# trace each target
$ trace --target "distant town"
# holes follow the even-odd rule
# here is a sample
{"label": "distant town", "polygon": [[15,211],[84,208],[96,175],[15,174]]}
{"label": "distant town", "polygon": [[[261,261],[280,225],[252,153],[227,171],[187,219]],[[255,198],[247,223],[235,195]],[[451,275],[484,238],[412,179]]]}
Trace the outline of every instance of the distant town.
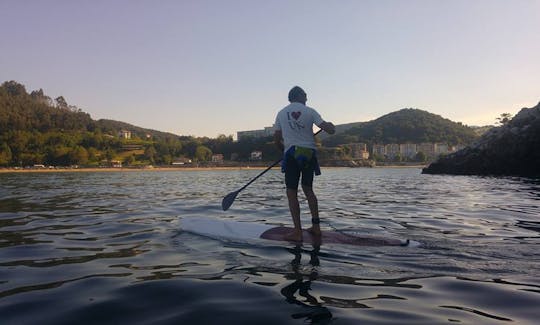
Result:
{"label": "distant town", "polygon": [[[341,160],[345,159],[360,160],[368,160],[398,162],[406,161],[417,162],[428,162],[442,155],[446,155],[455,152],[464,148],[466,146],[451,146],[445,143],[403,143],[373,144],[369,147],[367,143],[349,143],[335,147],[322,147],[320,150],[320,155],[327,160]],[[265,127],[264,129],[244,131],[237,131],[237,140],[245,140],[249,138],[259,138],[272,136],[274,132],[274,127]],[[254,161],[262,159],[262,152],[258,151],[253,151],[251,157]],[[221,156],[216,157],[217,161]]]}

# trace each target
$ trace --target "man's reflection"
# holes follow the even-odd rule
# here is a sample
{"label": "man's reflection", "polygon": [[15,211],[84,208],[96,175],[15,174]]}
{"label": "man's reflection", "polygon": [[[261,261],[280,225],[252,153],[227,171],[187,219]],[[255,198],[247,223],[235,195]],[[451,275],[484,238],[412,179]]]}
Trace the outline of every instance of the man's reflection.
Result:
{"label": "man's reflection", "polygon": [[[291,262],[292,270],[291,274],[286,275],[287,278],[294,280],[293,282],[282,289],[281,294],[286,297],[287,302],[301,306],[306,309],[304,312],[292,314],[292,318],[297,319],[304,318],[315,324],[326,324],[330,322],[332,318],[331,312],[326,308],[313,296],[309,293],[312,282],[316,280],[318,276],[317,268],[320,263],[318,255],[320,250],[320,244],[313,245],[313,249],[309,251],[310,255],[310,259],[309,264],[311,267],[309,274],[303,274],[301,261],[302,257],[302,246],[298,245],[288,250],[295,256]],[[295,295],[297,291],[299,296],[305,298],[300,301]]]}

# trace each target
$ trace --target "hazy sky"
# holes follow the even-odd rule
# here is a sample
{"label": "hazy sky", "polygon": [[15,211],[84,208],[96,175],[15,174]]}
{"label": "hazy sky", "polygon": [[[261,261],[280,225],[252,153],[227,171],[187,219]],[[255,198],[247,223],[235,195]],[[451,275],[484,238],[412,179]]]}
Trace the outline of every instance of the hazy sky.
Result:
{"label": "hazy sky", "polygon": [[140,126],[178,134],[215,137],[272,125],[277,111],[287,104],[287,92],[293,85],[301,85],[308,94],[308,105],[317,109],[325,119],[337,123],[367,121],[406,107],[419,108],[468,125],[492,124],[501,113],[516,113],[520,108],[535,106],[540,100],[540,0],[435,0],[415,1],[305,0],[190,0],[151,1],[121,0],[100,1],[46,0],[0,0],[0,81],[15,80],[25,85],[28,91],[41,88],[51,97],[64,96],[68,102],[91,114],[94,119],[104,118],[120,120]]}

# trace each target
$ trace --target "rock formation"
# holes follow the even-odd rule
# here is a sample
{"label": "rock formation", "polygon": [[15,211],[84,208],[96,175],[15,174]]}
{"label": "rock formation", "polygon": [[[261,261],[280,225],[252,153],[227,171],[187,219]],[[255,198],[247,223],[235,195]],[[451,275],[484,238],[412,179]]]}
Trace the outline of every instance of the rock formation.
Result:
{"label": "rock formation", "polygon": [[540,177],[540,102],[535,108],[524,108],[509,122],[499,127],[492,128],[482,136],[472,145],[453,154],[442,157],[422,170],[426,174],[482,175]]}

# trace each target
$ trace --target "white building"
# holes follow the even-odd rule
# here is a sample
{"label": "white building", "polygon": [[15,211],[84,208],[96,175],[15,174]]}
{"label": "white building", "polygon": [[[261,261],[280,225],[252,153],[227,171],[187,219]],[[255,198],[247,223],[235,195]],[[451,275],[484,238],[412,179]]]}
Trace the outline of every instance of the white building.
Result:
{"label": "white building", "polygon": [[262,153],[263,155],[262,151],[253,151],[252,153],[251,151],[250,159],[251,161],[262,160]]}
{"label": "white building", "polygon": [[213,154],[211,160],[214,163],[222,163],[224,160],[224,155],[222,154]]}
{"label": "white building", "polygon": [[237,132],[237,138],[239,141],[248,138],[257,138],[264,137],[273,136],[275,128],[273,126],[271,127],[264,127],[266,128],[260,130],[240,131]]}
{"label": "white building", "polygon": [[120,138],[127,139],[131,139],[131,131],[127,130],[121,130],[118,135],[119,135]]}
{"label": "white building", "polygon": [[385,147],[386,156],[389,158],[393,158],[400,154],[400,145],[398,144],[386,144]]}
{"label": "white building", "polygon": [[400,153],[402,157],[411,158],[411,159],[415,157],[417,152],[417,144],[407,143],[405,144],[400,144]]}

